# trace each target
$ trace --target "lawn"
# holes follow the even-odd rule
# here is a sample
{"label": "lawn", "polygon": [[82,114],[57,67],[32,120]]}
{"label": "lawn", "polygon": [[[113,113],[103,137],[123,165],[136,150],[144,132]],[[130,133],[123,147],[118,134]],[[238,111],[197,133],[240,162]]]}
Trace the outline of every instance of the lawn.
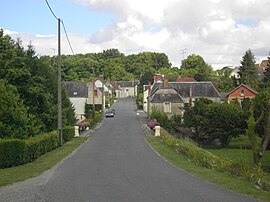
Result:
{"label": "lawn", "polygon": [[33,177],[40,175],[40,174],[49,169],[55,165],[62,160],[78,147],[82,143],[88,138],[82,137],[78,137],[80,138],[74,138],[60,147],[54,150],[43,155],[33,162],[27,164],[14,167],[10,168],[0,169],[0,186],[3,186],[27,179]]}
{"label": "lawn", "polygon": [[[207,147],[203,148],[222,158],[228,159],[230,160],[240,162],[238,161],[252,162],[252,152],[250,149],[250,145],[247,136],[243,136],[245,135],[232,139],[232,140],[227,148],[219,148]],[[268,149],[264,154],[261,160],[263,160],[261,162],[263,167],[266,171],[270,172],[270,152]]]}
{"label": "lawn", "polygon": [[196,164],[183,155],[176,152],[168,146],[159,140],[159,139],[149,135],[146,136],[146,140],[152,147],[155,150],[162,156],[177,167],[181,168],[181,169],[185,170],[195,176],[197,176],[208,181],[222,186],[226,188],[235,192],[252,196],[252,197],[260,199],[264,201],[270,201],[270,191],[263,191],[257,188],[251,183],[249,181],[242,178],[236,177],[226,172],[221,172],[207,169]]}

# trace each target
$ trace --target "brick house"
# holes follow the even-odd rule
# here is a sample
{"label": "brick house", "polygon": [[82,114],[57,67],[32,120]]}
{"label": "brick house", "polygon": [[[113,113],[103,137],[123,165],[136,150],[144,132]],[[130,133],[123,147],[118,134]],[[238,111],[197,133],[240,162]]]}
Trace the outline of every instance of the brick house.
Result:
{"label": "brick house", "polygon": [[234,100],[238,100],[239,103],[243,103],[241,102],[245,99],[243,98],[247,98],[251,99],[255,98],[257,94],[260,94],[257,91],[248,86],[244,84],[242,84],[240,85],[234,89],[229,93],[227,94],[227,98],[228,102],[230,102]]}

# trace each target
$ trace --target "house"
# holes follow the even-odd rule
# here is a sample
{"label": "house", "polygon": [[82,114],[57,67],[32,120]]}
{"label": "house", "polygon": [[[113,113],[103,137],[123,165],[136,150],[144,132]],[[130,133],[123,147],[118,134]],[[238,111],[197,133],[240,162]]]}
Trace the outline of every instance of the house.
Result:
{"label": "house", "polygon": [[236,100],[240,103],[242,103],[245,97],[246,98],[252,99],[254,98],[259,94],[258,92],[247,85],[243,84],[240,85],[227,94],[227,98],[228,102],[230,102]]}
{"label": "house", "polygon": [[235,77],[237,79],[241,78],[240,77],[239,71],[239,67],[235,67],[232,71],[230,75],[230,77]]}
{"label": "house", "polygon": [[137,90],[139,82],[140,81],[115,81],[115,84],[118,88],[119,89],[116,94],[116,98],[122,98],[133,97],[137,96],[138,88]]}
{"label": "house", "polygon": [[75,113],[76,119],[83,120],[85,119],[84,114],[85,116],[85,105],[87,101],[88,97],[88,89],[86,84],[82,82],[76,81],[67,81],[63,83],[63,85],[67,93],[67,96],[72,104],[75,110]]}
{"label": "house", "polygon": [[86,84],[88,89],[88,93],[87,104],[93,104],[93,103],[97,105],[102,105],[102,91],[94,85],[93,87],[93,83],[90,82]]}
{"label": "house", "polygon": [[[149,101],[149,110],[150,112],[155,109],[162,111],[168,114],[169,116],[173,114],[184,114],[184,107],[187,106],[192,105],[196,98],[206,98],[211,100],[215,102],[221,102],[221,97],[219,93],[215,87],[211,82],[168,82],[165,78],[164,83],[159,82],[152,85],[151,93],[148,97]],[[146,110],[147,112],[147,107]]]}
{"label": "house", "polygon": [[261,63],[256,65],[256,68],[259,82],[260,81],[262,81],[264,77],[264,73],[268,67],[268,60],[262,60]]}

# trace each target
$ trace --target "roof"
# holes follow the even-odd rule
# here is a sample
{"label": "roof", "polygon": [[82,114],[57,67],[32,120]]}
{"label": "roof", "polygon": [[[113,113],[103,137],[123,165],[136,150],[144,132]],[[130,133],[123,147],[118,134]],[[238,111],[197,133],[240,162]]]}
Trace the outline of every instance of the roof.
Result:
{"label": "roof", "polygon": [[212,97],[219,98],[221,97],[219,93],[212,83],[210,82],[170,82],[170,83],[177,91],[180,95],[184,98],[190,97],[190,88],[191,86],[192,93],[192,97]]}
{"label": "roof", "polygon": [[66,90],[68,98],[69,97],[82,97],[87,98],[88,96],[88,89],[86,84],[82,82],[76,81],[65,81],[63,84],[63,85]]}
{"label": "roof", "polygon": [[186,77],[184,78],[178,78],[177,77],[176,82],[195,82],[197,81],[193,78]]}
{"label": "roof", "polygon": [[116,85],[120,87],[133,87],[139,84],[139,81],[115,81]]}
{"label": "roof", "polygon": [[230,92],[227,94],[227,97],[233,92],[235,91],[242,86],[251,91],[255,94],[256,94],[256,95],[260,93],[258,92],[254,89],[253,89],[249,86],[242,83],[243,84],[241,84],[235,88]]}
{"label": "roof", "polygon": [[[167,102],[176,103],[183,102],[183,98],[181,96],[173,87],[169,82],[168,85],[169,86],[164,86],[164,83],[159,83],[160,85],[154,90],[156,91],[151,92],[150,99],[151,102],[156,103],[160,103]],[[166,93],[159,94],[154,92],[157,92],[159,90],[165,90],[167,89],[173,89],[175,92],[175,94],[171,93],[165,94]]]}

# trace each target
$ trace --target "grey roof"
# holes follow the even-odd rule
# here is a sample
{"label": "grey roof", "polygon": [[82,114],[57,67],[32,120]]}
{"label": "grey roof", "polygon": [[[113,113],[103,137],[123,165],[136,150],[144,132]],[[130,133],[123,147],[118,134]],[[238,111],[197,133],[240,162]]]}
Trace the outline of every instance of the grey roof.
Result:
{"label": "grey roof", "polygon": [[139,81],[116,81],[116,85],[122,87],[133,87],[139,84]]}
{"label": "grey roof", "polygon": [[219,98],[221,97],[219,93],[211,82],[170,82],[170,83],[177,91],[180,95],[184,98],[190,97],[190,85],[192,88],[192,97],[204,97]]}
{"label": "grey roof", "polygon": [[83,97],[87,98],[88,96],[88,89],[86,84],[82,82],[76,81],[65,81],[63,84],[63,85],[66,90],[68,98],[69,97]]}
{"label": "grey roof", "polygon": [[179,94],[166,94],[168,95],[162,94],[156,94],[158,93],[154,94],[151,100],[152,103],[161,103],[165,102],[178,103],[182,103],[183,101],[183,100]]}
{"label": "grey roof", "polygon": [[[150,94],[150,98],[151,102],[155,100],[155,102],[163,102],[160,100],[162,100],[166,98],[163,98],[156,94],[156,90],[168,88],[169,89],[174,89],[178,92],[179,98],[173,94],[170,101],[172,102],[179,101],[179,99],[184,100],[182,99],[189,98],[190,96],[190,87],[192,87],[192,97],[195,98],[205,97],[206,98],[219,98],[221,97],[219,93],[211,82],[170,82],[168,83],[168,87],[164,87],[164,83],[155,83],[152,85],[152,89]],[[168,97],[166,99],[170,99],[169,98],[169,95]],[[158,101],[156,100],[161,99]]]}

